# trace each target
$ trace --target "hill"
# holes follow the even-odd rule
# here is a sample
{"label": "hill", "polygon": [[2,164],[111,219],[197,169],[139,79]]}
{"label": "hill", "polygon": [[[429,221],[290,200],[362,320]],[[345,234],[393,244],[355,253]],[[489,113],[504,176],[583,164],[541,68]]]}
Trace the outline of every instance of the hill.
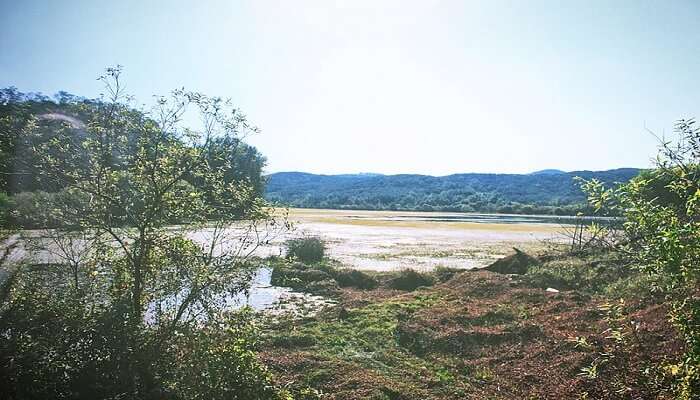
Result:
{"label": "hill", "polygon": [[571,214],[583,210],[586,199],[575,178],[597,179],[609,185],[626,182],[641,171],[635,168],[623,168],[604,171],[544,172],[529,174],[496,174],[474,173],[457,174],[439,177],[413,174],[389,175],[367,174],[343,175],[321,175],[299,172],[282,172],[269,175],[266,188],[266,198],[271,201],[294,207],[348,209],[482,212],[561,214]]}
{"label": "hill", "polygon": [[545,170],[541,170],[530,173],[530,175],[537,175],[556,174],[564,174],[567,172],[557,169],[543,169]]}

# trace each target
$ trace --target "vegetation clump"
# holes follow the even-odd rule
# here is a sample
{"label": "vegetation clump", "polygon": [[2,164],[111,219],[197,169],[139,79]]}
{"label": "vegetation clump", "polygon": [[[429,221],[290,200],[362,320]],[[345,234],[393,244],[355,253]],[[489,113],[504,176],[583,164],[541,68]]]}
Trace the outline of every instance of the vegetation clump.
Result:
{"label": "vegetation clump", "polygon": [[628,257],[644,272],[653,277],[655,285],[666,297],[670,306],[670,319],[685,341],[685,355],[682,361],[670,367],[677,378],[679,399],[700,398],[700,128],[691,120],[679,120],[674,128],[680,139],[675,143],[663,142],[656,163],[656,168],[640,175],[628,183],[616,189],[606,188],[600,181],[592,180],[585,183],[584,188],[589,194],[589,200],[602,215],[622,213],[625,218],[623,228],[626,238],[623,248]]}
{"label": "vegetation clump", "polygon": [[286,254],[286,258],[293,259],[300,261],[305,264],[309,264],[318,263],[322,261],[324,257],[326,248],[325,242],[321,238],[314,236],[305,236],[305,237],[289,239],[285,242]]}
{"label": "vegetation clump", "polygon": [[335,279],[340,287],[352,287],[360,289],[373,289],[377,287],[379,283],[374,277],[362,271],[354,269],[341,269],[336,274]]}
{"label": "vegetation clump", "polygon": [[[551,257],[544,261],[530,267],[522,277],[525,282],[534,287],[545,289],[550,287],[560,290],[575,290],[591,294],[613,294],[617,287],[618,291],[622,282],[630,282],[641,274],[631,267],[620,252],[609,250],[599,250],[573,255],[566,254],[556,257]],[[630,293],[619,293],[619,295],[625,295]]]}
{"label": "vegetation clump", "polygon": [[455,275],[466,271],[465,269],[440,266],[437,266],[432,272],[433,277],[439,282],[445,282],[453,278]]}
{"label": "vegetation clump", "polygon": [[305,292],[318,295],[331,296],[336,294],[338,288],[338,284],[335,278],[337,274],[337,270],[330,260],[325,260],[311,265],[282,259],[268,259],[268,261],[273,267],[271,277],[271,284],[277,286],[288,287],[301,292]]}

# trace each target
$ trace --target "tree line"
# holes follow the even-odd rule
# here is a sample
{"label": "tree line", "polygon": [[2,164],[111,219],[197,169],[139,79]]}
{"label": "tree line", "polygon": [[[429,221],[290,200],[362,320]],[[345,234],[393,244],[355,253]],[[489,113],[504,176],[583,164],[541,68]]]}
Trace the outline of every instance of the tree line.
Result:
{"label": "tree line", "polygon": [[[53,168],[60,168],[67,176],[87,166],[83,150],[74,147],[89,143],[90,130],[99,122],[105,124],[105,99],[89,99],[62,92],[52,97],[37,93],[22,93],[13,87],[0,89],[0,185],[0,223],[10,226],[30,228],[55,226],[66,221],[57,220],[45,211],[53,205],[81,199],[66,191],[66,183],[46,173],[40,161],[40,149],[52,146],[50,156]],[[209,139],[205,156],[210,166],[219,170],[223,184],[245,185],[251,192],[251,196],[258,197],[264,192],[265,180],[263,175],[266,159],[256,148],[244,142],[244,136],[218,135]],[[136,131],[128,131],[120,138],[125,142],[118,148],[113,148],[110,156],[117,164],[123,160],[137,155],[139,137]],[[169,117],[165,115],[154,115],[131,106],[120,111],[125,124],[157,124],[156,119]],[[203,188],[207,183],[194,173],[186,173],[181,184]],[[179,140],[179,145],[186,147],[196,146],[183,136]],[[128,184],[126,175],[122,180],[122,184]],[[184,222],[174,217],[172,223]],[[64,152],[71,147],[76,153]]]}
{"label": "tree line", "polygon": [[295,207],[310,208],[465,212],[489,212],[527,214],[572,215],[579,212],[592,213],[578,179],[597,179],[610,186],[626,182],[639,173],[639,169],[627,168],[605,171],[581,171],[566,173],[526,174],[460,174],[438,177],[419,175],[388,175],[368,174],[346,175],[318,175],[295,172],[274,173],[269,176],[265,197],[270,201]]}

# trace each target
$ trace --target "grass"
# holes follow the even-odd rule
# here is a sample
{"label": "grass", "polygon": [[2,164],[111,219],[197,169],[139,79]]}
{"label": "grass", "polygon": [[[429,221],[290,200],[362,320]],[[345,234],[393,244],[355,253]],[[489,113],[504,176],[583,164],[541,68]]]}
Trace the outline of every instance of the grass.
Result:
{"label": "grass", "polygon": [[[323,394],[340,399],[467,399],[548,398],[555,392],[559,398],[573,398],[589,389],[592,382],[581,380],[581,369],[591,363],[591,354],[571,344],[571,338],[587,338],[592,344],[606,341],[606,324],[598,306],[614,297],[643,299],[648,282],[609,252],[548,257],[521,276],[510,276],[484,271],[464,271],[440,268],[429,274],[418,274],[434,283],[411,292],[393,290],[389,283],[408,272],[359,274],[353,280],[373,279],[378,285],[360,290],[360,285],[338,287],[331,295],[339,304],[311,318],[264,320],[264,352],[260,355],[276,374],[279,383],[286,386],[299,398],[320,398]],[[629,307],[641,329],[636,333],[650,353],[673,359],[673,350],[660,350],[674,341],[672,333],[665,333],[666,341],[658,343],[659,332],[664,332],[663,318],[651,318],[646,306]],[[357,275],[336,262],[325,261],[316,265],[295,267],[320,271],[333,278]],[[634,355],[629,357],[630,372],[625,375],[632,387],[645,379]],[[547,293],[543,288],[558,286],[562,291],[556,294]]]}
{"label": "grass", "polygon": [[560,225],[548,224],[534,224],[520,223],[516,224],[494,223],[457,222],[435,221],[400,221],[376,219],[355,219],[344,217],[315,217],[310,220],[310,222],[359,226],[376,227],[406,228],[427,229],[444,229],[467,230],[482,230],[498,232],[545,232],[558,233],[561,229]]}
{"label": "grass", "polygon": [[474,249],[454,248],[447,249],[415,248],[417,249],[406,250],[398,252],[388,253],[376,253],[362,254],[363,257],[373,259],[384,261],[393,260],[410,257],[443,258],[453,258],[473,260],[484,260],[493,259],[495,256],[493,249],[473,248]]}
{"label": "grass", "polygon": [[574,256],[560,257],[548,260],[539,265],[532,265],[523,278],[526,283],[534,287],[545,288],[551,287],[560,290],[575,290],[585,294],[602,296],[610,298],[639,298],[647,295],[651,284],[651,280],[632,266],[627,264],[619,255],[613,252],[592,252]]}
{"label": "grass", "polygon": [[[419,396],[428,394],[428,390],[415,382],[430,382],[434,389],[452,393],[460,393],[470,385],[468,380],[457,371],[446,365],[416,356],[406,351],[396,338],[397,327],[401,318],[432,305],[438,304],[443,300],[436,294],[418,294],[409,298],[404,298],[350,310],[343,319],[325,318],[298,327],[292,323],[277,325],[267,338],[269,345],[282,347],[285,351],[299,349],[315,355],[316,364],[309,373],[304,373],[303,383],[298,390],[306,386],[325,387],[332,386],[337,379],[338,371],[350,369],[371,372],[372,380],[388,383],[368,391],[368,398],[403,398],[398,396]],[[455,376],[460,378],[459,383]]]}

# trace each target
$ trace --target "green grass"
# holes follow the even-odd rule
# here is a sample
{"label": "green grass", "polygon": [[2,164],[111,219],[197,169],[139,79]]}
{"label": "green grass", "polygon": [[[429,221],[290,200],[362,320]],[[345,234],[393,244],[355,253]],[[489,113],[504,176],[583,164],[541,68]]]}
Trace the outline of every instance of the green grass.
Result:
{"label": "green grass", "polygon": [[323,318],[300,325],[289,322],[283,322],[268,331],[267,342],[272,346],[277,346],[287,349],[301,348],[313,354],[321,363],[306,374],[304,384],[314,387],[333,376],[342,365],[351,364],[383,377],[394,383],[391,388],[377,392],[377,398],[394,398],[402,393],[420,395],[425,389],[415,382],[430,382],[451,393],[460,394],[468,384],[469,380],[462,375],[458,380],[454,377],[461,374],[456,368],[449,365],[457,363],[452,360],[444,360],[437,362],[429,358],[421,358],[410,352],[399,344],[396,337],[397,327],[401,319],[424,308],[438,304],[443,300],[440,295],[419,293],[399,300],[394,300],[349,310],[345,313],[344,318]]}
{"label": "green grass", "polygon": [[[366,303],[372,294],[362,294],[359,302],[344,303],[343,295],[358,296],[357,289],[335,293],[340,303],[336,308],[303,321],[282,318],[268,324],[264,341],[276,354],[295,354],[304,358],[304,363],[293,363],[299,378],[289,389],[300,398],[313,398],[314,391],[332,392],[336,397],[387,399],[414,398],[461,398],[485,388],[508,386],[508,382],[491,362],[489,351],[531,343],[535,346],[547,336],[542,324],[544,310],[554,318],[559,309],[547,308],[551,302],[561,301],[540,289],[551,287],[570,292],[566,298],[580,303],[633,296],[648,296],[648,280],[614,253],[599,253],[552,256],[531,267],[527,272],[511,282],[502,276],[440,268],[430,274],[407,271],[371,274],[350,272],[331,260],[311,265],[295,264],[283,261],[276,266],[308,288],[328,280],[316,280],[327,275],[336,283],[339,276],[347,274],[352,282],[373,279],[378,286],[362,290],[376,290],[382,300]],[[406,279],[408,290],[431,285],[412,292],[387,291],[398,279]],[[513,291],[509,298],[500,298],[506,291]],[[369,390],[359,396],[355,390]],[[351,308],[346,304],[363,304]],[[567,346],[560,351],[571,351]]]}
{"label": "green grass", "polygon": [[530,267],[522,279],[529,285],[544,289],[550,287],[560,290],[575,290],[584,294],[597,295],[613,298],[634,297],[641,297],[647,293],[651,281],[647,278],[633,266],[624,262],[620,255],[613,252],[595,252],[573,256],[561,256]]}

